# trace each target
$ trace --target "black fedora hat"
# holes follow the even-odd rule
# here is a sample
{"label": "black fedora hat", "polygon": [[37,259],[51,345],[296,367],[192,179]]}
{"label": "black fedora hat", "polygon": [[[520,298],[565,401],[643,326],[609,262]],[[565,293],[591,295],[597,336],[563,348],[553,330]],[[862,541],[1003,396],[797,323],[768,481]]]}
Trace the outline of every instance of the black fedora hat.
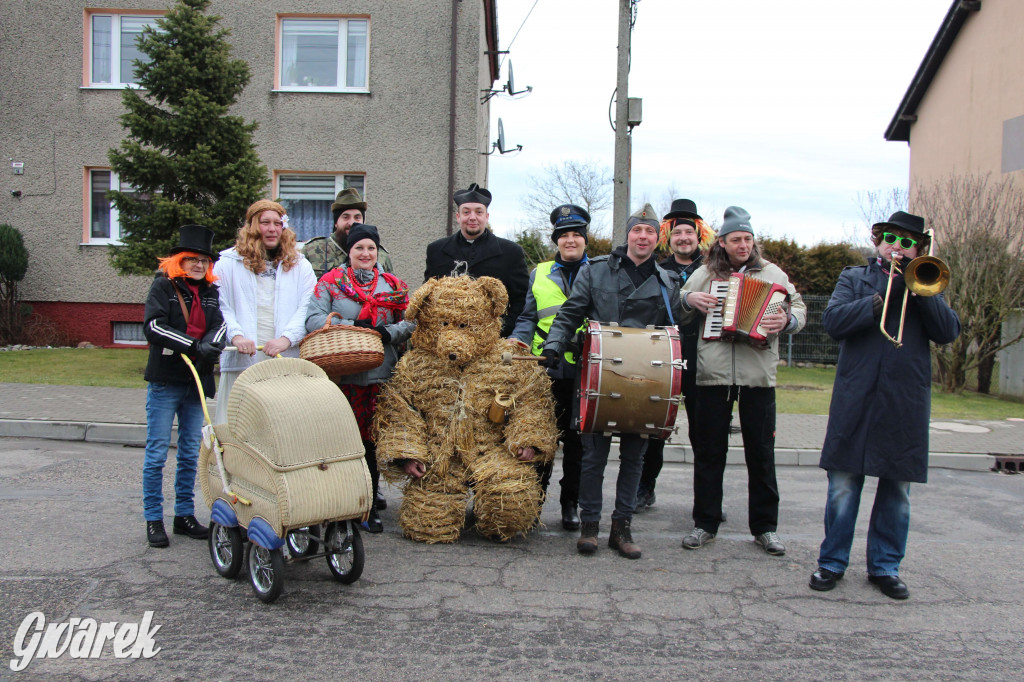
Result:
{"label": "black fedora hat", "polygon": [[201,225],[190,224],[182,226],[180,230],[179,245],[171,249],[170,254],[173,255],[185,251],[193,252],[208,256],[213,260],[217,260],[217,255],[213,250],[213,243],[214,233],[211,229]]}
{"label": "black fedora hat", "polygon": [[927,235],[928,233],[925,227],[925,218],[902,211],[897,211],[891,215],[887,221],[877,223],[872,227],[892,227],[902,229],[916,234]]}
{"label": "black fedora hat", "polygon": [[687,218],[704,220],[697,212],[696,203],[688,199],[677,199],[672,201],[670,211],[662,218],[665,220],[676,218]]}

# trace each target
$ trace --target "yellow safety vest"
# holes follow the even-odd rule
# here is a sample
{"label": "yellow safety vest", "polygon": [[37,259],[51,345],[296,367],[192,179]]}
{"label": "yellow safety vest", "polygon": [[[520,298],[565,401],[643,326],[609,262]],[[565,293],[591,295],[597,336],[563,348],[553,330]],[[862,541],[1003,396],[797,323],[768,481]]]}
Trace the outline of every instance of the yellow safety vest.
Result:
{"label": "yellow safety vest", "polygon": [[[549,276],[555,263],[553,260],[537,264],[532,290],[537,309],[537,322],[531,350],[534,355],[541,356],[542,348],[558,311],[567,298],[558,284],[551,280]],[[572,352],[566,351],[563,356],[571,364],[575,364]],[[579,329],[586,329],[586,321]]]}

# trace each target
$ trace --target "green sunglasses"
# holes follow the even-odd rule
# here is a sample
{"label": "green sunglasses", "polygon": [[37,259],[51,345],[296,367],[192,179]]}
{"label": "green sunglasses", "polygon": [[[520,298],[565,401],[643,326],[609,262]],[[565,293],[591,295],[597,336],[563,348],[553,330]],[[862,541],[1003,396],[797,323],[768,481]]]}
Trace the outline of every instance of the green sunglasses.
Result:
{"label": "green sunglasses", "polygon": [[892,233],[886,232],[882,234],[884,243],[891,245],[896,244],[898,242],[903,249],[911,249],[919,243],[917,240],[907,237],[901,237]]}

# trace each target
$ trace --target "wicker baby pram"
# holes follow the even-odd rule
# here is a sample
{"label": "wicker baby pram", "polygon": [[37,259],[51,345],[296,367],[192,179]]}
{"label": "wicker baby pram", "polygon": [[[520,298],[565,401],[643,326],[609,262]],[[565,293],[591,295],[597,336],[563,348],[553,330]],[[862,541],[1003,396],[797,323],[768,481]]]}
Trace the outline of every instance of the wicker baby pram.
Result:
{"label": "wicker baby pram", "polygon": [[[225,577],[234,577],[240,568],[242,539],[238,526],[247,530],[251,579],[258,598],[272,602],[281,591],[280,569],[285,558],[294,560],[325,556],[336,578],[343,582],[355,581],[362,568],[362,545],[355,520],[364,520],[373,501],[372,484],[356,419],[344,395],[320,368],[302,359],[281,358],[255,364],[237,377],[227,402],[228,423],[206,430],[200,451],[198,475],[203,496],[211,511],[210,548],[215,567]],[[297,532],[304,540],[299,552],[288,534]],[[291,551],[281,557],[286,536]],[[354,561],[358,566],[345,567],[340,560]],[[323,553],[316,553],[317,543],[324,546]],[[318,528],[322,523],[326,527],[322,535]]]}

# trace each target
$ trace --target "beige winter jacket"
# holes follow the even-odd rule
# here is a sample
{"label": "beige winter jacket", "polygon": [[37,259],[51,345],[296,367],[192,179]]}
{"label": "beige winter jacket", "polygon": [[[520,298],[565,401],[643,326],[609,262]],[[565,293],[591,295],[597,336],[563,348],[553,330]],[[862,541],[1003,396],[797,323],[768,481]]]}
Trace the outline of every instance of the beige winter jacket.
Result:
{"label": "beige winter jacket", "polygon": [[[756,349],[743,340],[704,340],[703,335],[703,316],[685,303],[685,294],[691,291],[710,292],[711,273],[706,266],[702,266],[688,278],[681,293],[683,314],[680,321],[684,324],[699,316],[701,324],[701,337],[698,342],[697,355],[697,384],[706,386],[725,385],[772,387],[776,386],[776,370],[779,360],[779,340],[777,335],[771,338],[768,348],[763,350]],[[762,267],[748,267],[745,273],[784,286],[789,293],[790,321],[783,333],[795,334],[806,324],[806,306],[785,273],[776,265],[762,260]]]}

